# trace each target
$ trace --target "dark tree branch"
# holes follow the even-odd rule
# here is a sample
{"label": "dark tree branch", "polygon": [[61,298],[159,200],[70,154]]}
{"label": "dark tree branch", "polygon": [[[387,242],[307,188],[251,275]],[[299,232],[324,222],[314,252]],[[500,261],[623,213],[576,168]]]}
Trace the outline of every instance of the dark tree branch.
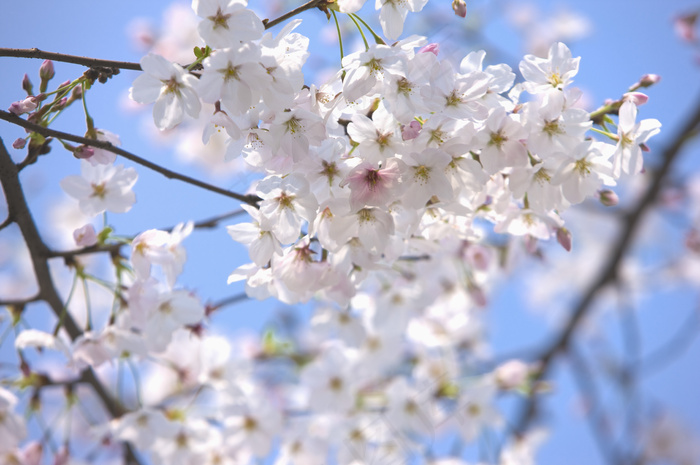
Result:
{"label": "dark tree branch", "polygon": [[288,13],[284,14],[277,18],[272,20],[262,20],[266,30],[275,26],[305,11],[310,9],[317,8],[321,9],[325,11],[325,7],[329,0],[310,0],[310,1],[293,10],[289,11]]}
{"label": "dark tree branch", "polygon": [[[9,155],[2,139],[0,137],[0,181],[8,204],[9,217],[18,225],[28,249],[39,289],[38,299],[46,302],[50,307],[57,318],[62,319],[64,327],[72,340],[77,340],[83,333],[69,313],[64,311],[64,304],[56,289],[51,275],[48,261],[50,256],[49,249],[42,239],[30,211],[20,182],[18,168]],[[111,395],[97,377],[92,369],[88,368],[81,374],[81,379],[92,387],[106,409],[112,417],[116,418],[126,413],[124,407],[115,399]],[[125,444],[128,458],[132,463],[140,463],[130,445]]]}
{"label": "dark tree branch", "polygon": [[[645,213],[653,205],[670,170],[672,165],[686,142],[696,134],[700,125],[700,101],[694,105],[694,112],[687,118],[686,122],[672,142],[663,152],[663,160],[657,171],[651,174],[652,178],[648,189],[635,208],[627,215],[625,223],[616,243],[610,248],[610,256],[596,279],[583,294],[581,299],[574,309],[558,335],[541,353],[537,359],[540,363],[540,368],[534,382],[539,382],[548,376],[554,361],[560,354],[565,353],[580,323],[588,313],[598,293],[607,285],[616,281],[619,265],[631,246],[638,227]],[[535,419],[538,407],[539,399],[535,394],[527,399],[515,424],[514,433],[521,436]]]}
{"label": "dark tree branch", "polygon": [[83,137],[47,128],[30,122],[24,119],[5,111],[0,110],[0,119],[4,120],[45,136],[56,138],[107,150],[140,165],[150,169],[159,173],[170,179],[176,179],[212,192],[214,192],[243,202],[251,205],[257,207],[257,203],[260,199],[254,195],[244,195],[229,191],[179,173],[170,170],[115,146],[108,142]]}
{"label": "dark tree branch", "polygon": [[46,59],[61,62],[83,65],[87,67],[107,67],[141,71],[142,69],[139,63],[99,59],[88,57],[70,55],[59,53],[43,51],[37,48],[25,49],[0,48],[0,57],[12,57],[25,58]]}

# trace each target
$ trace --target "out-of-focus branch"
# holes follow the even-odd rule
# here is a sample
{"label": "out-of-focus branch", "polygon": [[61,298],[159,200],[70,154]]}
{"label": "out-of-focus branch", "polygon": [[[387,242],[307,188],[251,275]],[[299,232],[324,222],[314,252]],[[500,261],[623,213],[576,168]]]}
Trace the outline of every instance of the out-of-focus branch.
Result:
{"label": "out-of-focus branch", "polygon": [[24,119],[5,111],[0,110],[0,119],[4,120],[45,136],[66,140],[106,150],[121,156],[133,162],[157,172],[170,179],[176,179],[201,188],[213,192],[232,198],[257,207],[258,197],[253,195],[244,195],[229,191],[190,177],[170,170],[161,166],[115,146],[108,142],[83,137],[47,128],[30,122]]}
{"label": "out-of-focus branch", "polygon": [[604,414],[602,400],[594,380],[594,375],[592,371],[581,354],[574,348],[570,347],[567,353],[568,359],[571,365],[571,371],[578,385],[584,400],[587,416],[591,430],[601,452],[605,459],[612,465],[621,464],[620,460],[619,453],[616,449],[610,429],[609,418]]}
{"label": "out-of-focus branch", "polygon": [[0,48],[0,57],[12,57],[25,58],[46,59],[61,62],[83,65],[89,67],[107,67],[141,71],[142,69],[139,63],[99,59],[88,57],[78,56],[52,52],[43,51],[37,48],[25,49]]}
{"label": "out-of-focus branch", "polygon": [[[38,299],[46,302],[57,317],[62,318],[64,327],[72,340],[79,338],[83,333],[69,313],[64,311],[64,305],[54,285],[49,266],[49,249],[42,239],[28,207],[20,181],[18,168],[11,158],[5,146],[3,141],[0,137],[0,179],[7,203],[8,209],[8,217],[17,224],[29,251],[39,290]],[[92,387],[106,409],[112,417],[119,417],[126,412],[123,406],[115,399],[111,395],[97,377],[92,369],[88,368],[82,374],[82,379]],[[126,444],[126,452],[129,462],[136,464],[140,463],[130,446]]]}
{"label": "out-of-focus branch", "polygon": [[[694,106],[693,113],[686,119],[686,123],[663,152],[663,160],[657,171],[651,173],[651,181],[647,190],[634,209],[627,214],[620,234],[616,242],[610,249],[610,256],[602,268],[597,278],[584,292],[579,302],[574,308],[560,333],[554,339],[541,353],[537,360],[541,366],[534,381],[539,382],[548,376],[554,361],[560,354],[566,352],[569,345],[580,323],[588,313],[596,296],[607,285],[615,281],[620,263],[631,246],[638,227],[644,215],[653,204],[675,160],[686,142],[696,135],[700,127],[700,100]],[[514,431],[515,435],[522,435],[536,418],[539,402],[539,396],[533,395],[527,399],[515,424]]]}

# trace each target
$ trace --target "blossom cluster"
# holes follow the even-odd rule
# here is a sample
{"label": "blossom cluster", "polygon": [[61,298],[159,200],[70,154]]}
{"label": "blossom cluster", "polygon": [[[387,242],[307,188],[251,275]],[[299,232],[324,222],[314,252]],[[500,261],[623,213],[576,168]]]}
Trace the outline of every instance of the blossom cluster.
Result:
{"label": "blossom cluster", "polygon": [[[517,360],[484,370],[479,363],[488,355],[480,312],[499,261],[498,250],[483,243],[487,231],[520,237],[529,245],[555,237],[566,249],[572,246],[561,213],[643,169],[643,150],[661,126],[655,119],[636,121],[641,95],[631,93],[619,102],[617,132],[607,134],[612,142],[592,138],[591,114],[577,106],[582,92],[571,86],[580,64],[563,42],[553,44],[545,58],[526,55],[519,65],[523,83],[506,64],[485,65],[485,51],[470,52],[457,64],[440,57],[439,45],[413,35],[390,45],[380,41],[342,58],[342,69],[325,83],[306,85],[303,70],[310,40],[295,31],[300,20],[292,20],[274,36],[243,0],[192,0],[202,43],[196,64],[185,67],[152,53],[140,60],[144,73],[135,80],[129,96],[138,103],[152,103],[155,127],[167,131],[191,119],[207,120],[202,139],[207,144],[215,133],[226,138],[224,159],[241,158],[258,177],[250,190],[260,201],[242,206],[252,220],[227,227],[232,238],[248,247],[251,262],[235,269],[228,282],[245,281],[247,296],[295,304],[316,298],[321,302],[307,331],[282,340],[271,334],[263,343],[241,348],[201,329],[207,311],[193,294],[176,286],[186,258],[182,242],[193,231],[191,222],[168,231],[149,230],[132,239],[130,257],[123,301],[107,325],[67,344],[58,336],[32,330],[23,331],[14,342],[19,350],[37,347],[63,352],[71,369],[97,368],[117,359],[152,359],[160,362],[147,381],[151,388],[138,408],[95,429],[101,438],[125,441],[150,454],[155,464],[248,463],[278,450],[277,464],[322,464],[331,456],[336,463],[400,463],[428,449],[427,439],[443,424],[452,423],[464,443],[474,442],[485,430],[503,428],[503,420],[494,405],[498,392],[531,391],[530,378],[535,369]],[[111,153],[93,148],[82,157],[82,176],[67,177],[61,185],[87,215],[128,211],[135,201],[136,171],[115,165]],[[401,36],[407,11],[421,11],[425,1],[377,1],[383,33],[392,40]],[[14,430],[0,452],[13,451],[18,462],[24,452],[16,451],[25,425],[11,411],[17,400],[0,387],[0,427]],[[510,464],[529,464],[542,435],[536,432],[507,443],[496,460]],[[92,245],[99,240],[92,229],[75,231],[78,245]],[[356,13],[364,1],[338,1],[340,13]],[[207,397],[191,409],[182,405],[205,390]],[[100,129],[95,137],[118,144],[117,136]],[[31,102],[14,105],[17,112],[33,111]]]}

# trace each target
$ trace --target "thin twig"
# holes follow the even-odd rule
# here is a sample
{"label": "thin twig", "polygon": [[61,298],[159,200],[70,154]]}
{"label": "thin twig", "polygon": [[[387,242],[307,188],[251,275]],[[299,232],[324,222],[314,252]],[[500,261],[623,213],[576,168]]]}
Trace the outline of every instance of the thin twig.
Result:
{"label": "thin twig", "polygon": [[326,4],[328,0],[312,0],[297,8],[273,20],[262,20],[266,30],[303,12],[307,10],[319,7]]}
{"label": "thin twig", "polygon": [[[669,172],[674,161],[687,141],[695,135],[700,124],[700,101],[694,105],[693,114],[688,117],[685,124],[671,143],[663,152],[663,162],[657,171],[653,173],[649,187],[635,208],[628,215],[622,231],[618,237],[617,243],[610,248],[610,255],[597,278],[583,294],[582,298],[572,311],[562,330],[554,340],[543,350],[538,358],[540,369],[532,382],[536,383],[547,377],[557,356],[566,352],[576,330],[581,322],[588,313],[598,293],[606,286],[616,280],[619,265],[631,246],[638,227],[645,213],[653,204]],[[536,416],[539,399],[538,395],[532,395],[526,401],[515,424],[514,433],[522,436]]]}
{"label": "thin twig", "polygon": [[45,136],[53,137],[107,150],[123,157],[129,160],[159,173],[170,179],[176,179],[212,192],[220,194],[243,202],[257,207],[258,197],[253,195],[244,195],[229,191],[179,173],[170,170],[147,160],[127,151],[117,147],[108,142],[83,137],[47,128],[30,122],[24,119],[5,111],[0,110],[0,119],[4,120]]}
{"label": "thin twig", "polygon": [[61,62],[83,65],[87,67],[107,67],[141,71],[142,69],[139,63],[120,61],[98,59],[89,57],[78,56],[52,52],[43,51],[37,48],[26,49],[0,48],[0,57],[12,57],[25,58],[46,59]]}

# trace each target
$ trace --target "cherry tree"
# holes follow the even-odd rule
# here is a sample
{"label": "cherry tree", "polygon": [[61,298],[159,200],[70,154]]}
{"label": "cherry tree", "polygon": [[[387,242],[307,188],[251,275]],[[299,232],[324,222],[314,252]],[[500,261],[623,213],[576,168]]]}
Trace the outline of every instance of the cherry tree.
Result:
{"label": "cherry tree", "polygon": [[[586,63],[558,35],[530,45],[532,52],[505,64],[484,51],[419,35],[421,17],[471,18],[468,3],[413,1],[312,0],[302,5],[250,5],[244,0],[194,0],[177,8],[160,36],[141,29],[148,46],[138,63],[28,49],[0,49],[0,56],[43,60],[34,75],[17,75],[0,116],[15,140],[0,140],[0,174],[6,207],[2,230],[10,277],[1,281],[0,349],[9,356],[0,368],[0,458],[9,464],[322,464],[470,463],[531,464],[552,427],[546,404],[558,390],[556,366],[564,362],[575,379],[584,416],[604,460],[612,464],[697,463],[700,455],[692,430],[645,398],[643,371],[668,364],[691,344],[699,325],[695,307],[679,332],[650,354],[642,353],[634,300],[658,279],[697,295],[699,185],[697,176],[675,176],[673,166],[700,128],[700,104],[696,104],[661,146],[655,145],[663,124],[644,107],[661,77],[647,73],[595,107],[588,103],[577,76]],[[510,275],[530,268],[529,297],[566,310],[545,341],[531,339],[529,348],[505,355],[490,343],[489,308]],[[229,177],[223,181],[159,161],[101,123],[109,110],[99,104],[101,88],[126,83],[129,105],[147,111],[147,130]],[[271,302],[300,310],[254,337],[226,334],[218,317],[244,302]],[[685,246],[666,253],[651,275],[635,264],[641,236],[652,234],[651,215],[679,216]],[[47,174],[44,181],[66,194],[59,221],[45,222],[33,197],[29,174],[59,156],[70,175]],[[178,182],[188,190],[226,200],[213,217],[205,217],[211,202],[181,214],[173,183],[144,192],[154,173]],[[591,329],[601,306],[618,309],[625,351],[618,357],[603,329]],[[184,271],[194,261],[197,275],[241,290],[216,301],[186,282]],[[219,247],[191,250],[187,243],[211,228],[230,248],[245,247],[234,264]],[[302,23],[312,17],[327,20],[338,46],[320,51]],[[165,227],[136,212],[142,195],[154,197],[153,210],[175,212],[177,223]],[[675,20],[682,39],[695,44],[695,12]],[[331,63],[325,74],[309,69],[316,52]],[[77,114],[79,126],[60,130],[60,122]],[[60,76],[56,63],[70,63],[70,75]],[[612,403],[610,392],[627,398]]]}

